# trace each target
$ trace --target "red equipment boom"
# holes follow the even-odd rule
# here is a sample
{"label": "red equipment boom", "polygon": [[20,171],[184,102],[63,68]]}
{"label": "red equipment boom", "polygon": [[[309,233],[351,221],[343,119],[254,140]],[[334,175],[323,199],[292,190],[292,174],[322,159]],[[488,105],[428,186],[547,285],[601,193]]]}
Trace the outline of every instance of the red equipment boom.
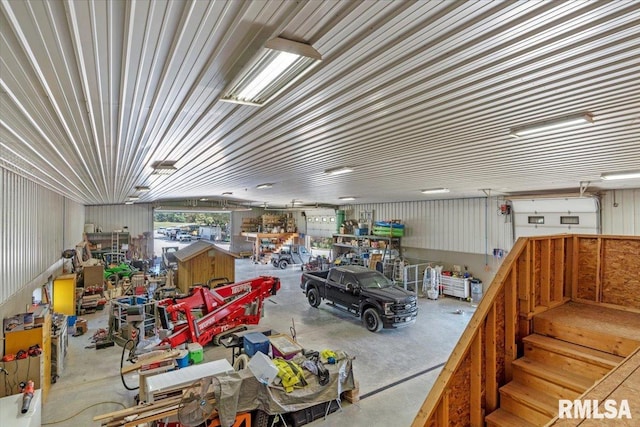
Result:
{"label": "red equipment boom", "polygon": [[[214,336],[240,325],[253,324],[258,324],[262,315],[263,303],[264,299],[276,294],[280,287],[280,281],[278,277],[264,276],[215,288],[211,290],[203,287],[195,287],[191,289],[189,296],[179,299],[165,299],[158,302],[158,309],[163,328],[169,329],[169,320],[175,325],[171,335],[162,340],[160,346],[168,344],[173,348],[187,342],[198,343],[204,346],[212,340]],[[202,317],[194,317],[192,311],[202,311]],[[184,322],[177,323],[182,315]]]}

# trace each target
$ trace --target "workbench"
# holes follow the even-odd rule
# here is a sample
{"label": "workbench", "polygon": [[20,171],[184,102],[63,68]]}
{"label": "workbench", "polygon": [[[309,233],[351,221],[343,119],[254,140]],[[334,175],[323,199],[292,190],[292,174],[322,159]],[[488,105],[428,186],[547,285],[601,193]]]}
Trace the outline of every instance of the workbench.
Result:
{"label": "workbench", "polygon": [[15,394],[0,398],[0,405],[1,423],[2,427],[41,427],[41,417],[42,393],[40,389],[36,389],[33,396],[27,413],[23,414],[21,412],[23,400],[23,393]]}

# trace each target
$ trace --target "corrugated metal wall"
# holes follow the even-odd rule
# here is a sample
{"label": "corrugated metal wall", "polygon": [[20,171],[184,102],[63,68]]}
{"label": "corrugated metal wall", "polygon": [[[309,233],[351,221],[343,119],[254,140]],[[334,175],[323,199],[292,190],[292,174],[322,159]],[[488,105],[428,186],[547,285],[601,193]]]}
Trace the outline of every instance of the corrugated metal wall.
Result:
{"label": "corrugated metal wall", "polygon": [[358,219],[361,212],[373,211],[374,220],[401,219],[405,225],[405,237],[401,240],[404,247],[482,254],[491,254],[494,248],[510,250],[513,244],[512,229],[509,216],[498,215],[498,198],[486,198],[455,199],[355,205],[340,207],[347,212],[347,219]]}
{"label": "corrugated metal wall", "polygon": [[61,259],[61,254],[64,247],[64,236],[63,231],[65,198],[60,195],[3,168],[0,169],[0,305]]}
{"label": "corrugated metal wall", "polygon": [[[154,208],[152,204],[141,203],[130,205],[113,205],[91,206],[85,207],[85,224],[94,224],[95,228],[99,228],[104,232],[111,232],[115,230],[121,230],[127,227],[132,238],[137,237],[148,231],[153,237],[154,223],[153,216]],[[154,242],[152,238],[147,243],[147,251],[150,255],[154,253]]]}
{"label": "corrugated metal wall", "polygon": [[104,232],[111,232],[115,230],[122,230],[126,225],[131,236],[135,237],[146,232],[153,232],[153,204],[142,204],[124,205],[115,205],[87,206],[85,209],[85,223],[89,224],[93,224]]}
{"label": "corrugated metal wall", "polygon": [[77,244],[82,241],[82,237],[84,229],[85,217],[85,209],[84,205],[79,204],[68,199],[65,199],[64,210],[64,239],[63,241],[65,249],[74,249]]}
{"label": "corrugated metal wall", "polygon": [[601,197],[601,210],[602,234],[625,235],[640,235],[640,189],[629,189],[627,190],[617,190],[604,192]]}

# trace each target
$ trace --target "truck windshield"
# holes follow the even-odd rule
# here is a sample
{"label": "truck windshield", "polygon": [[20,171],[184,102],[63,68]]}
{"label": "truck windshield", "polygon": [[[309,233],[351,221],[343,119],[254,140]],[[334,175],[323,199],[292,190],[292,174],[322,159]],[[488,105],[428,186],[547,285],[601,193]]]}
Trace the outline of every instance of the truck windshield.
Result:
{"label": "truck windshield", "polygon": [[360,284],[363,288],[367,288],[371,289],[392,287],[393,283],[389,279],[383,275],[378,273],[373,272],[370,274],[358,276],[358,280]]}

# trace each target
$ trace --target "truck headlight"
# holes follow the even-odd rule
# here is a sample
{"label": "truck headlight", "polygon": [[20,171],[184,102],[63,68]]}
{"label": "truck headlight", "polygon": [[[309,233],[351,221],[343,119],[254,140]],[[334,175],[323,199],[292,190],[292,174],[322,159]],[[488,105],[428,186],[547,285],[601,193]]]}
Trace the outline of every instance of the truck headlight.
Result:
{"label": "truck headlight", "polygon": [[393,303],[384,303],[384,311],[385,315],[391,315],[394,313],[392,307],[393,307]]}

